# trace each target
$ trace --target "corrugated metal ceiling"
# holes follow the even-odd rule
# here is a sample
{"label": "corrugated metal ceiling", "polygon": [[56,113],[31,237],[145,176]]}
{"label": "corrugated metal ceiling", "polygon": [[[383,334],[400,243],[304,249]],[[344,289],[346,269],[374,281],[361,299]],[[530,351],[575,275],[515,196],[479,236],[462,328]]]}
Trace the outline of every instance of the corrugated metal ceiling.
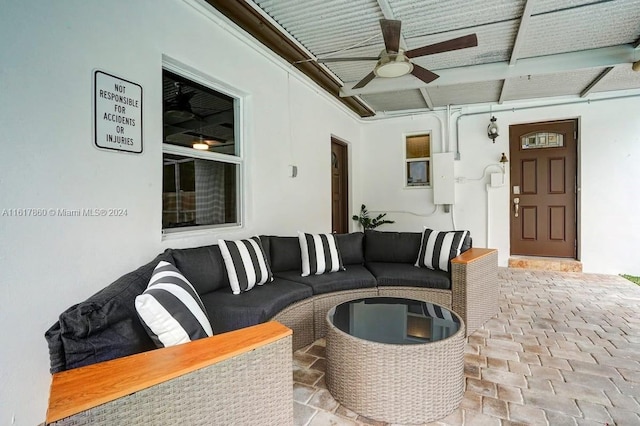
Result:
{"label": "corrugated metal ceiling", "polygon": [[[426,85],[412,76],[384,80],[384,84],[372,84],[357,90],[352,89],[353,85],[374,69],[376,62],[332,62],[323,64],[345,83],[344,95],[358,95],[377,111],[386,111],[481,103],[562,96],[579,96],[610,65],[614,69],[592,87],[590,94],[606,91],[640,89],[640,73],[630,71],[631,63],[640,59],[640,48],[635,48],[640,38],[640,0],[527,0],[501,0],[486,1],[472,0],[293,0],[254,0],[255,4],[274,20],[293,38],[317,57],[378,56],[384,47],[379,21],[383,18],[402,20],[401,47],[412,49],[475,33],[478,39],[477,47],[413,58],[412,62],[447,77],[445,86],[438,79]],[[607,58],[603,48],[618,48],[615,60]],[[424,88],[425,98],[417,88]],[[520,47],[514,52],[517,39]]]}

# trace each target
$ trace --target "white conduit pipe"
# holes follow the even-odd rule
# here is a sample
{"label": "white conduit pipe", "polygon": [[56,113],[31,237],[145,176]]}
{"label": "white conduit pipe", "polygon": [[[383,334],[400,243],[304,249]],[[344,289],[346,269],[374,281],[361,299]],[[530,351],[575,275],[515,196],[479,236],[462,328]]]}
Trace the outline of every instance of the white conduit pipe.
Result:
{"label": "white conduit pipe", "polygon": [[[495,110],[490,109],[493,114],[510,111],[513,112],[523,110],[543,108],[549,108],[558,106],[562,106],[580,104],[584,103],[589,104],[593,102],[616,100],[638,97],[640,96],[640,94],[635,94],[631,95],[614,96],[595,99],[577,100],[544,105],[539,105],[519,107],[506,108]],[[460,159],[460,143],[459,132],[460,134],[459,125],[460,121],[463,117],[483,114],[487,114],[488,111],[478,111],[480,112],[466,113],[461,113],[456,120],[456,158]]]}

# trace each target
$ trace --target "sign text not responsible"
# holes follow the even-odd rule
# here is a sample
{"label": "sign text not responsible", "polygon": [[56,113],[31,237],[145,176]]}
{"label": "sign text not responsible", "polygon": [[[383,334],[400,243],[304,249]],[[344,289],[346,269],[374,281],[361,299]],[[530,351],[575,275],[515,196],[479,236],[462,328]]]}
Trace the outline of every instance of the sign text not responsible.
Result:
{"label": "sign text not responsible", "polygon": [[94,113],[95,145],[101,148],[137,153],[142,153],[142,87],[137,84],[100,71],[95,71],[94,76]]}

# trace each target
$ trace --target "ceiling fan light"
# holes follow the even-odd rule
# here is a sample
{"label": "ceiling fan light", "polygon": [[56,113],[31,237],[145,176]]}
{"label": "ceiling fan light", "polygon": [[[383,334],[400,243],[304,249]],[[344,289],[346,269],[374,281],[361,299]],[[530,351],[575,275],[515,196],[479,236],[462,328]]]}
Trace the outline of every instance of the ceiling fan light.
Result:
{"label": "ceiling fan light", "polygon": [[413,69],[413,65],[409,62],[401,62],[392,61],[381,65],[375,68],[374,72],[378,77],[389,78],[393,78],[402,76],[410,73]]}
{"label": "ceiling fan light", "polygon": [[172,109],[171,110],[167,110],[164,114],[165,118],[172,120],[176,120],[185,121],[193,119],[196,116],[193,112],[185,110]]}
{"label": "ceiling fan light", "polygon": [[209,149],[209,145],[207,143],[197,142],[196,142],[192,144],[192,146],[193,148],[199,150],[207,150]]}

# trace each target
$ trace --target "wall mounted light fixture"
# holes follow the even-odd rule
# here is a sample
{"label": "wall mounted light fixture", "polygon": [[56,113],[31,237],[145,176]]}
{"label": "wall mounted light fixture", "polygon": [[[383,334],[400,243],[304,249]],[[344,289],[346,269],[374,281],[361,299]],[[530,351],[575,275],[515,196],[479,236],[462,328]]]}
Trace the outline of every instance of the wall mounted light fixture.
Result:
{"label": "wall mounted light fixture", "polygon": [[506,163],[509,161],[504,152],[503,152],[499,161],[501,164],[503,170],[503,174],[505,173]]}
{"label": "wall mounted light fixture", "polygon": [[498,131],[499,133],[499,129],[496,123],[497,119],[493,115],[490,120],[490,123],[487,128],[487,134],[490,139],[495,143],[495,139],[499,136]]}

